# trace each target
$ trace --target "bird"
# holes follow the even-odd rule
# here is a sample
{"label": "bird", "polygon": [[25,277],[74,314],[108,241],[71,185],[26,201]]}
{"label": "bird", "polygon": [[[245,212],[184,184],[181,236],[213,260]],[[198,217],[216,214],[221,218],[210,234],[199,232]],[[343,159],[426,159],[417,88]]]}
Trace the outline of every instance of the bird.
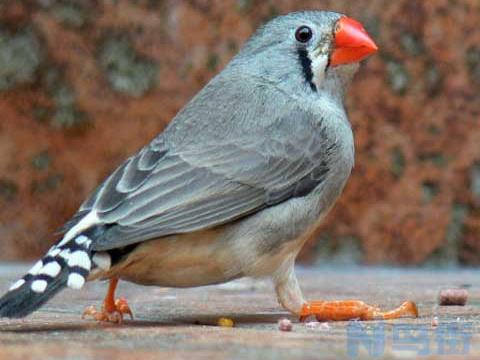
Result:
{"label": "bird", "polygon": [[409,300],[389,312],[359,300],[305,300],[295,273],[295,259],[305,243],[316,230],[342,192],[354,165],[354,137],[344,104],[346,92],[361,61],[379,50],[361,23],[346,15],[329,11],[312,10],[288,13],[272,19],[259,28],[225,67],[181,109],[161,133],[117,168],[83,203],[63,228],[57,241],[35,265],[0,298],[0,317],[19,318],[29,315],[64,288],[81,289],[86,281],[109,280],[108,292],[101,308],[88,307],[82,315],[101,321],[121,322],[126,314],[133,316],[128,301],[114,298],[119,279],[138,284],[181,288],[218,284],[245,277],[272,279],[279,304],[303,320],[313,315],[319,320],[386,319],[419,315],[415,303]]}

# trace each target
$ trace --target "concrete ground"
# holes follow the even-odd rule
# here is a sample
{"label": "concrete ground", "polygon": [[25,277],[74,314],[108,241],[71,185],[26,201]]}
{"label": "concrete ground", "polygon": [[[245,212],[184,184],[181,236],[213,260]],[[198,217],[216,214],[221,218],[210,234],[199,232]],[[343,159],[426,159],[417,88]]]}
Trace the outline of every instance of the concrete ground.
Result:
{"label": "concrete ground", "polygon": [[[318,323],[299,323],[280,308],[276,301],[272,286],[268,281],[245,279],[222,285],[190,289],[143,287],[122,282],[116,294],[127,298],[135,315],[135,321],[126,320],[122,325],[102,324],[79,318],[86,305],[100,304],[107,284],[98,282],[89,284],[81,291],[66,290],[33,315],[21,320],[0,319],[0,359],[139,359],[270,359],[367,358],[371,356],[379,358],[414,358],[418,357],[447,359],[465,357],[474,359],[480,357],[480,270],[406,270],[370,268],[330,268],[326,269],[299,269],[299,277],[307,299],[342,299],[357,298],[386,309],[395,307],[407,299],[417,301],[421,318],[389,321]],[[439,289],[463,286],[469,290],[469,299],[466,306],[440,307],[436,305]],[[0,265],[0,289],[3,291],[28,268],[22,265]],[[276,321],[286,317],[293,319],[293,331],[280,332]],[[220,317],[232,318],[235,324],[234,328],[218,327],[217,322]]]}

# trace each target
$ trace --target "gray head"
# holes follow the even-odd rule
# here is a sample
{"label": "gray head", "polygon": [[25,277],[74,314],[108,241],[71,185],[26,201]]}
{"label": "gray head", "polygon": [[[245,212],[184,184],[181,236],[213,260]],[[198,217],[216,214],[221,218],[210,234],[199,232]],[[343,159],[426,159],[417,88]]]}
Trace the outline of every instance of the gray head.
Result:
{"label": "gray head", "polygon": [[375,52],[377,48],[360,23],[339,13],[320,11],[306,11],[293,13],[275,18],[260,28],[245,45],[232,62],[230,66],[241,67],[242,72],[246,71],[252,76],[256,76],[276,85],[286,91],[296,92],[300,91],[315,94],[323,91],[334,92],[343,97],[343,91],[358,67],[358,62],[367,56]]}

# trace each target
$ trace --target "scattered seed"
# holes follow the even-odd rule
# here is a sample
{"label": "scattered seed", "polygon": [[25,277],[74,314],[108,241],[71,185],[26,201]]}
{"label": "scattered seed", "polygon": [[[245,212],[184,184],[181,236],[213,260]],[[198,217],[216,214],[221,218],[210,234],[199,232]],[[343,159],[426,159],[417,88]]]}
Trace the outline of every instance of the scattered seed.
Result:
{"label": "scattered seed", "polygon": [[221,317],[223,318],[219,318],[217,322],[218,326],[223,327],[234,327],[234,321],[232,319],[228,318],[227,318]]}

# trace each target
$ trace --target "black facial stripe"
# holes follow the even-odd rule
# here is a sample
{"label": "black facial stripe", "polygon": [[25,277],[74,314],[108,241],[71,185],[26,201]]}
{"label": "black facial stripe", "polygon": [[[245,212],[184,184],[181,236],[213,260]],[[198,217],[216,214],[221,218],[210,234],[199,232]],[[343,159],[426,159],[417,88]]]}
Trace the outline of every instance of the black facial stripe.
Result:
{"label": "black facial stripe", "polygon": [[297,51],[299,61],[302,67],[303,73],[305,80],[313,91],[317,91],[317,89],[313,81],[312,63],[309,57],[308,58],[308,53],[306,49],[299,48]]}

